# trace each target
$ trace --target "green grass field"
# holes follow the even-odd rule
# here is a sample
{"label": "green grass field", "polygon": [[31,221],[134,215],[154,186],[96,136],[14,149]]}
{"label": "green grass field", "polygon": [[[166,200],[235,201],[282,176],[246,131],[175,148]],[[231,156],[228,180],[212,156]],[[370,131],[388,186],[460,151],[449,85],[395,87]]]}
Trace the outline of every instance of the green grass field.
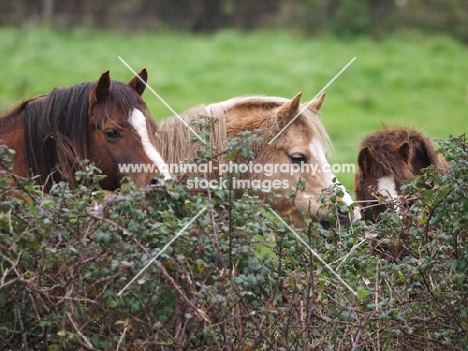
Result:
{"label": "green grass field", "polygon": [[[332,37],[308,38],[289,32],[266,30],[250,33],[224,31],[211,35],[192,35],[174,32],[127,33],[79,30],[67,31],[54,31],[46,29],[26,28],[22,29],[0,29],[0,111],[4,111],[22,98],[47,92],[56,86],[68,86],[83,82],[96,80],[102,72],[109,69],[113,79],[128,81],[133,75],[119,60],[118,55],[137,71],[144,67],[148,69],[150,86],[178,112],[199,104],[214,102],[241,95],[260,94],[291,97],[301,90],[306,100],[313,97],[354,57],[358,58],[327,90],[327,96],[321,116],[336,148],[331,163],[355,163],[359,142],[368,133],[380,128],[380,118],[390,125],[408,125],[423,131],[433,138],[446,138],[451,134],[459,136],[468,130],[468,48],[446,37],[424,35],[412,32],[399,33],[379,43],[366,37],[346,42]],[[144,96],[152,114],[158,121],[173,114],[148,90]],[[350,189],[353,183],[354,174],[340,174],[338,179]]]}

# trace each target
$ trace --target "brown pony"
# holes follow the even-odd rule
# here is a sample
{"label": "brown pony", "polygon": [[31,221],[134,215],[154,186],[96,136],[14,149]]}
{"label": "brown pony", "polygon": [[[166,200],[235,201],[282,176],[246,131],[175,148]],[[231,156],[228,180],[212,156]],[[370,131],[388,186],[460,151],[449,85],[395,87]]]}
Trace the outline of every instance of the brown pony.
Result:
{"label": "brown pony", "polygon": [[[255,144],[253,150],[256,156],[249,161],[241,160],[242,164],[228,163],[219,158],[205,174],[206,179],[211,179],[210,183],[199,183],[199,189],[203,185],[228,187],[218,176],[232,171],[241,175],[231,180],[233,190],[257,189],[264,200],[273,199],[274,208],[289,217],[295,226],[305,226],[303,218],[297,208],[301,208],[313,221],[323,221],[323,216],[319,212],[321,190],[332,185],[334,176],[326,159],[330,143],[329,138],[317,115],[324,99],[324,94],[311,102],[308,106],[301,104],[301,92],[291,100],[277,97],[257,96],[240,97],[217,103],[193,108],[183,113],[181,117],[186,123],[197,120],[202,116],[209,116],[215,118],[216,122],[213,126],[210,139],[211,145],[221,152],[225,147],[225,141],[243,131],[263,130],[262,141]],[[194,136],[179,118],[172,117],[162,121],[156,134],[156,147],[162,150],[162,156],[170,166],[177,165],[188,159],[194,159],[201,146],[199,142],[190,144],[188,140]],[[297,192],[293,200],[283,197],[279,199],[274,194],[286,194],[301,180],[305,181],[305,190]],[[349,224],[361,218],[359,212],[356,208],[353,215],[339,213],[338,220],[343,224]],[[344,193],[342,201],[349,205],[353,202],[350,196],[343,187]],[[269,143],[289,122],[292,122],[273,142]],[[193,189],[197,189],[197,184],[190,179]]]}
{"label": "brown pony", "polygon": [[[355,192],[357,200],[362,207],[363,219],[374,221],[378,221],[380,214],[394,203],[398,206],[402,181],[422,174],[422,169],[432,165],[443,168],[447,167],[447,162],[436,154],[432,141],[421,133],[407,128],[388,128],[378,131],[366,137],[361,144],[361,149],[358,156],[358,169],[355,176]],[[379,203],[378,198],[386,199],[387,204]]]}
{"label": "brown pony", "polygon": [[[138,186],[144,187],[153,182],[153,176],[159,172],[157,168],[152,173],[138,173],[120,170],[121,164],[156,164],[159,168],[165,164],[153,144],[153,136],[157,126],[155,122],[148,114],[146,106],[141,97],[146,87],[147,73],[144,68],[139,75],[144,82],[135,77],[127,84],[116,81],[111,82],[109,71],[103,73],[97,82],[85,83],[65,88],[57,88],[45,95],[28,99],[20,103],[0,119],[0,144],[5,144],[16,151],[15,163],[13,173],[20,177],[35,176],[38,183],[48,191],[53,183],[64,180],[70,183],[72,187],[76,187],[75,172],[81,169],[80,161],[87,159],[101,169],[105,177],[100,183],[104,190],[114,190],[118,188],[123,177],[130,176]],[[166,172],[165,177],[171,176]]]}

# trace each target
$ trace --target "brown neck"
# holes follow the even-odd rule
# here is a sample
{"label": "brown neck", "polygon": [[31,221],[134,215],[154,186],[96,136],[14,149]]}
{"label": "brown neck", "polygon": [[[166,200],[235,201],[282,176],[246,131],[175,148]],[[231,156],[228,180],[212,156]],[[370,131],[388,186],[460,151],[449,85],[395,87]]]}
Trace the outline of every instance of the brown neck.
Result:
{"label": "brown neck", "polygon": [[[27,161],[25,152],[24,139],[24,135],[21,118],[18,118],[8,126],[12,131],[5,133],[3,137],[0,138],[0,144],[5,144],[7,147],[16,151],[16,154],[14,160],[14,168],[13,170],[15,174],[21,177],[28,177],[29,175]],[[6,140],[10,140],[7,144]]]}

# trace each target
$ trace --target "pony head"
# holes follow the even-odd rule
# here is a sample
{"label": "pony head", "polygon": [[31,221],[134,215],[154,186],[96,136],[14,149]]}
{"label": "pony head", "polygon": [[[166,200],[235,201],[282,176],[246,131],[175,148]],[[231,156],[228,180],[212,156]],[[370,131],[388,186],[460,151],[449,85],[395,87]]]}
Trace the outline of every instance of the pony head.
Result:
{"label": "pony head", "polygon": [[[256,157],[252,163],[258,163],[264,166],[264,171],[249,173],[248,178],[259,180],[259,184],[273,184],[281,180],[281,185],[274,189],[274,193],[283,195],[291,191],[293,186],[303,181],[304,188],[296,192],[292,199],[284,197],[280,198],[267,191],[262,193],[262,197],[271,199],[274,208],[286,215],[290,218],[292,225],[304,227],[305,223],[301,212],[305,212],[313,221],[318,221],[328,225],[326,217],[320,210],[322,204],[319,200],[323,189],[334,185],[335,176],[327,159],[330,142],[328,135],[325,130],[317,115],[324,101],[325,94],[306,104],[301,104],[302,93],[299,93],[290,100],[281,98],[254,97],[249,100],[241,101],[232,104],[230,116],[227,122],[228,135],[235,135],[243,130],[263,129],[267,132],[261,145],[255,145]],[[348,225],[360,219],[359,209],[355,208],[352,214],[337,212],[338,220],[341,224]],[[337,200],[349,205],[354,202],[344,186],[338,185],[343,190],[344,196]],[[269,164],[270,172],[264,172]]]}
{"label": "pony head", "polygon": [[132,178],[137,186],[143,187],[154,183],[154,174],[162,173],[166,179],[171,177],[163,160],[154,146],[154,134],[157,129],[157,124],[148,114],[146,106],[141,97],[145,90],[148,74],[145,68],[127,84],[116,82],[111,82],[109,72],[104,72],[96,83],[89,95],[88,120],[88,132],[90,149],[95,150],[90,159],[107,175],[114,175],[106,177],[100,184],[105,189],[113,190],[118,187],[123,177],[127,176]]}
{"label": "pony head", "polygon": [[166,178],[170,176],[160,155],[153,145],[157,125],[149,115],[146,106],[141,97],[145,89],[148,72],[143,68],[138,77],[134,77],[128,84],[116,81],[111,81],[109,71],[103,73],[97,82],[84,83],[66,88],[57,88],[45,95],[26,100],[16,106],[0,120],[0,141],[16,151],[15,165],[13,171],[17,176],[26,177],[30,175],[36,177],[36,181],[48,191],[54,182],[64,180],[76,188],[75,172],[82,169],[82,160],[89,160],[102,170],[104,177],[100,184],[104,190],[116,190],[124,177],[131,177],[138,186],[143,187],[154,183],[153,177],[161,172]]}
{"label": "pony head", "polygon": [[[361,144],[361,148],[358,157],[358,169],[355,176],[355,192],[357,199],[362,206],[363,216],[365,220],[377,221],[381,213],[389,207],[400,208],[401,182],[422,174],[422,169],[432,165],[443,166],[446,162],[440,159],[436,154],[431,140],[415,130],[404,128],[391,128],[376,132],[366,137]],[[379,198],[384,199],[384,203],[379,203]]]}

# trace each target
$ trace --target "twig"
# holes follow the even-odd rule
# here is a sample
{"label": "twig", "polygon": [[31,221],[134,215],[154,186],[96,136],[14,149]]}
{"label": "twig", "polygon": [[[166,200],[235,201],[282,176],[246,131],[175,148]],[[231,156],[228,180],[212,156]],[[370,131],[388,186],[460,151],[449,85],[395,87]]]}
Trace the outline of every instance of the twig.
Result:
{"label": "twig", "polygon": [[28,343],[26,335],[27,334],[24,329],[24,325],[21,317],[21,313],[19,307],[19,305],[14,306],[16,307],[15,311],[17,316],[17,318],[21,331],[21,335],[23,343],[23,346],[25,351],[29,350]]}
{"label": "twig", "polygon": [[116,351],[119,351],[120,346],[126,334],[127,328],[127,326],[125,326],[123,332],[118,341],[118,342],[117,346]]}
{"label": "twig", "polygon": [[207,322],[211,322],[210,321],[208,317],[204,311],[196,307],[190,300],[175,281],[168,273],[164,266],[159,262],[156,262],[156,263],[163,274],[169,281],[186,302],[187,302],[192,309],[196,311],[196,313],[200,315],[201,318]]}
{"label": "twig", "polygon": [[77,325],[75,321],[71,318],[70,313],[67,312],[66,314],[68,318],[74,329],[83,340],[84,340],[85,344],[84,346],[82,343],[82,346],[86,347],[88,350],[97,351],[99,350],[93,347],[93,346],[85,335],[82,334]]}

